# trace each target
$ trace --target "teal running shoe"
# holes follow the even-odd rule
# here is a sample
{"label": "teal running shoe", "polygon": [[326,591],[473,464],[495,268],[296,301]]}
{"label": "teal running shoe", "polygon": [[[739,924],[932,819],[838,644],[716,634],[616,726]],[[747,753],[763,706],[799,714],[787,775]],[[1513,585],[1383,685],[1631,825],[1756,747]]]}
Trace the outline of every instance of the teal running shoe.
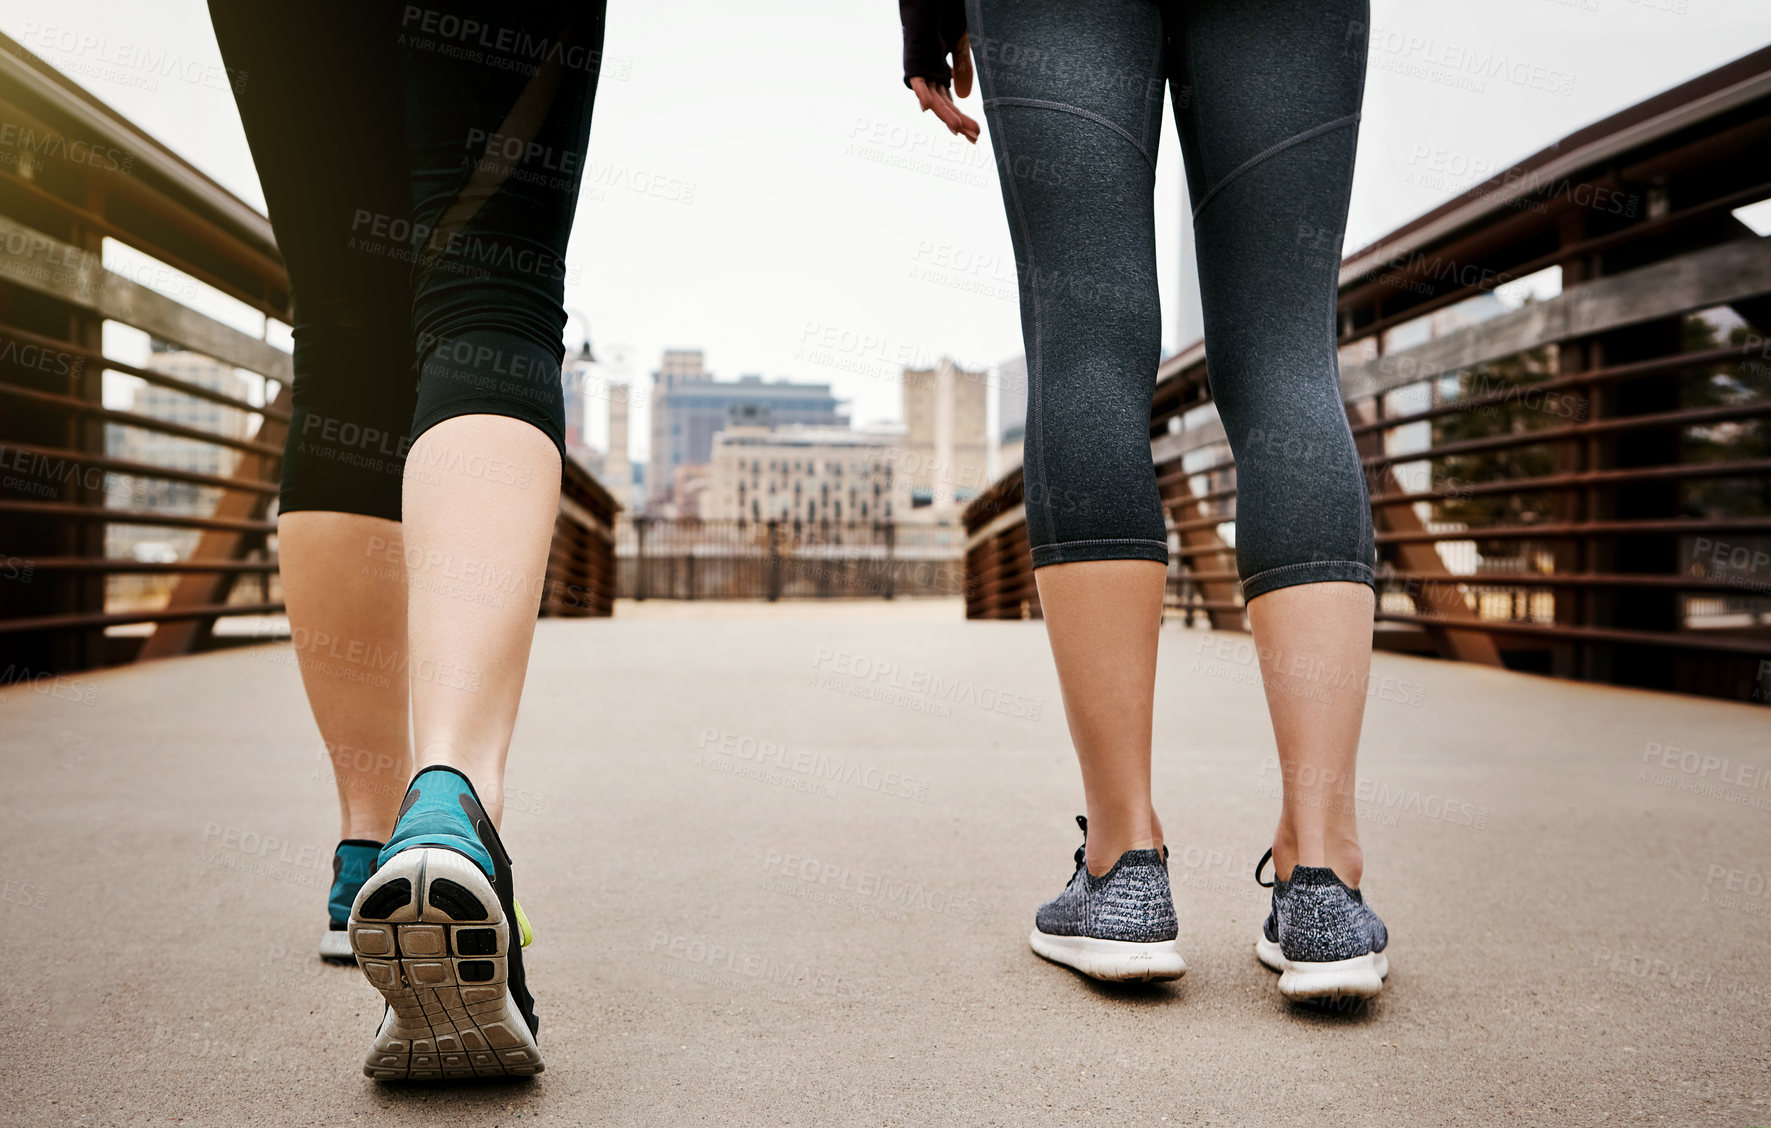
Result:
{"label": "teal running shoe", "polygon": [[390,841],[381,851],[379,867],[358,893],[349,918],[350,946],[367,979],[386,999],[387,1008],[363,1068],[366,1075],[377,1080],[436,1079],[538,1074],[544,1067],[536,1040],[539,1024],[523,970],[522,947],[533,939],[528,923],[514,899],[509,858],[470,781],[453,768],[430,767],[414,776]]}
{"label": "teal running shoe", "polygon": [[383,843],[364,839],[344,839],[336,847],[333,862],[333,879],[328,902],[329,924],[320,941],[319,954],[322,959],[330,962],[355,963],[348,939],[348,925],[351,907],[362,885],[375,870]]}

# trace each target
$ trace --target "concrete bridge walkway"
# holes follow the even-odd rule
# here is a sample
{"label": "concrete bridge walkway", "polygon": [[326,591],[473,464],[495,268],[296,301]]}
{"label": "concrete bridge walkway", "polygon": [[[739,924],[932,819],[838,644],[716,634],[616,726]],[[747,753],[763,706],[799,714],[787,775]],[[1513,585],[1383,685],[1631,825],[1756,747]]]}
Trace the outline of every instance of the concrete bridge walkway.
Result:
{"label": "concrete bridge walkway", "polygon": [[1290,1009],[1251,951],[1266,899],[1250,876],[1274,823],[1278,777],[1247,639],[1168,626],[1163,635],[1156,776],[1190,975],[1174,985],[1112,990],[1037,959],[1024,941],[1034,907],[1068,879],[1081,792],[1040,624],[966,624],[950,602],[717,607],[652,603],[601,621],[542,621],[514,749],[505,832],[538,941],[528,957],[548,1069],[537,1081],[459,1088],[378,1086],[358,1073],[381,1003],[355,972],[314,958],[336,827],[332,786],[287,643],[155,663],[0,691],[6,785],[0,797],[0,935],[9,958],[0,986],[6,1125],[1142,1125],[1771,1124],[1771,714],[1757,707],[1589,686],[1380,654],[1363,755],[1367,891],[1393,933],[1390,989],[1361,1014],[1332,1016]]}

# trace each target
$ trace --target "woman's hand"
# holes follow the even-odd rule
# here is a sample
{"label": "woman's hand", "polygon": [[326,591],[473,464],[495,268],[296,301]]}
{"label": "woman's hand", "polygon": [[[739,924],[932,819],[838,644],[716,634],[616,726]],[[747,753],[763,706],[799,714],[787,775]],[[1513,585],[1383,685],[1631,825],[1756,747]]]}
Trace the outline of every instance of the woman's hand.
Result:
{"label": "woman's hand", "polygon": [[912,77],[908,80],[910,88],[916,95],[922,110],[933,112],[952,134],[964,136],[970,143],[976,144],[980,133],[980,125],[955,105],[954,96],[962,99],[970,95],[973,77],[973,64],[969,48],[969,34],[962,34],[952,51],[952,91],[944,84],[935,84],[924,78]]}

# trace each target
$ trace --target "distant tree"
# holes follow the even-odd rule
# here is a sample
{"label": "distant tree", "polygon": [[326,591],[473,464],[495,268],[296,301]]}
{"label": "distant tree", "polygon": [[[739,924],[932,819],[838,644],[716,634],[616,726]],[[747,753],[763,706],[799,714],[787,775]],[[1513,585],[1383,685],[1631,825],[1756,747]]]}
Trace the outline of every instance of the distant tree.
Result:
{"label": "distant tree", "polygon": [[[1735,360],[1695,367],[1685,372],[1681,382],[1681,407],[1693,408],[1734,405],[1771,397],[1771,358],[1763,355],[1770,347]],[[1756,460],[1771,457],[1771,420],[1756,418],[1687,428],[1682,436],[1681,457],[1685,462],[1704,463]],[[1692,479],[1682,490],[1682,509],[1687,516],[1720,518],[1771,515],[1771,476],[1760,474],[1734,478]],[[1767,338],[1744,325],[1731,326],[1724,337],[1711,320],[1694,315],[1684,319],[1684,348],[1688,353],[1752,341],[1764,342]]]}
{"label": "distant tree", "polygon": [[[1579,418],[1579,400],[1561,393],[1531,393],[1530,386],[1554,375],[1555,348],[1547,345],[1460,371],[1448,395],[1444,379],[1440,384],[1441,400],[1477,400],[1500,396],[1497,402],[1442,416],[1432,422],[1434,447],[1505,434],[1521,434],[1565,425]],[[1435,460],[1435,485],[1440,488],[1543,476],[1554,472],[1553,451],[1546,445],[1525,445],[1495,450],[1456,454]],[[1449,497],[1433,504],[1436,520],[1465,523],[1474,530],[1489,525],[1529,524],[1547,518],[1552,494],[1536,493],[1494,493]],[[1495,545],[1481,547],[1484,555],[1503,554],[1512,550]]]}

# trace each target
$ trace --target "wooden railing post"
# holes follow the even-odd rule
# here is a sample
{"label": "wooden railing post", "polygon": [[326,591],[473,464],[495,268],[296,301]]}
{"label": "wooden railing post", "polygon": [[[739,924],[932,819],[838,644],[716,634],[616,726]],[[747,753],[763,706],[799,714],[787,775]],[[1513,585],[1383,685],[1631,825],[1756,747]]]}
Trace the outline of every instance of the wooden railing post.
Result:
{"label": "wooden railing post", "polygon": [[646,601],[649,593],[649,582],[646,549],[647,530],[651,519],[645,515],[635,517],[634,524],[636,537],[635,582],[635,601]]}
{"label": "wooden railing post", "polygon": [[888,522],[884,525],[885,547],[885,564],[883,580],[883,598],[888,601],[895,598],[895,554],[896,524]]}
{"label": "wooden railing post", "polygon": [[781,593],[781,556],[779,539],[780,525],[778,518],[769,518],[767,525],[767,599],[771,602],[778,601]]}

